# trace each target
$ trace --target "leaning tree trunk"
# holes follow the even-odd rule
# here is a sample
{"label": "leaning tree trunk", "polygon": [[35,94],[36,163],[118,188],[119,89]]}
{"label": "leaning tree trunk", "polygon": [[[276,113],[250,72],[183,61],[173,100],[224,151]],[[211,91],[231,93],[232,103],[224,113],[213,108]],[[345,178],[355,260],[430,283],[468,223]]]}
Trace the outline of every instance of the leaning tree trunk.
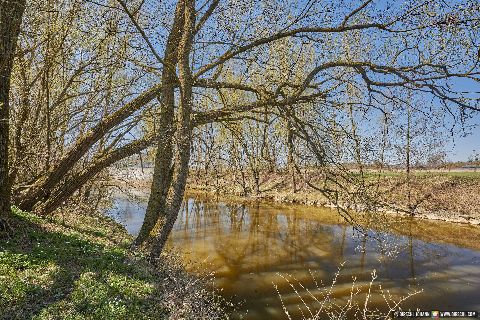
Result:
{"label": "leaning tree trunk", "polygon": [[192,139],[192,123],[191,119],[192,107],[192,89],[193,79],[190,67],[190,61],[189,57],[192,45],[195,25],[195,5],[194,0],[185,0],[184,17],[185,17],[181,40],[178,49],[179,62],[178,64],[179,76],[180,100],[177,123],[175,134],[175,140],[176,146],[174,156],[174,166],[173,177],[170,196],[167,205],[167,215],[162,227],[152,246],[151,255],[153,259],[158,258],[165,245],[174,225],[181,207],[183,200],[189,168],[189,164]]}
{"label": "leaning tree trunk", "polygon": [[184,5],[183,1],[179,1],[176,9],[174,22],[167,43],[164,62],[168,65],[164,66],[162,77],[162,83],[160,117],[158,138],[152,185],[144,220],[139,234],[135,240],[134,245],[138,246],[147,240],[158,221],[164,217],[166,212],[166,202],[172,179],[172,170],[173,152],[172,139],[174,132],[174,113],[176,78],[175,68],[178,60],[178,47],[181,39],[184,22]]}
{"label": "leaning tree trunk", "polygon": [[67,173],[73,169],[78,162],[91,148],[94,144],[104,137],[106,133],[119,124],[131,115],[156,97],[163,87],[162,85],[154,85],[110,115],[101,120],[98,124],[78,140],[75,144],[46,174],[35,181],[34,185],[22,194],[18,196],[17,202],[19,207],[23,210],[30,211],[37,205],[46,201],[54,189],[59,186]]}
{"label": "leaning tree trunk", "polygon": [[9,138],[9,102],[10,80],[15,50],[23,13],[25,9],[25,0],[0,0],[0,224],[6,223],[10,213],[11,185],[9,178],[8,150]]}
{"label": "leaning tree trunk", "polygon": [[140,152],[153,144],[154,137],[146,137],[146,138],[139,140],[133,142],[119,148],[98,159],[79,173],[74,175],[62,184],[62,187],[55,190],[48,199],[38,207],[38,211],[47,214],[51,213],[58,208],[72,196],[78,190],[103,170],[120,160]]}

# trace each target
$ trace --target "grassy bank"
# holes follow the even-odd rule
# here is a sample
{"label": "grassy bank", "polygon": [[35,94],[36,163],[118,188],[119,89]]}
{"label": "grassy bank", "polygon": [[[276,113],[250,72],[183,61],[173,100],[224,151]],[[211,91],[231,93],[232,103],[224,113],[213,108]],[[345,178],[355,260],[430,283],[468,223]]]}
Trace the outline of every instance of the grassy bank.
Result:
{"label": "grassy bank", "polygon": [[9,236],[2,234],[0,240],[0,319],[7,319],[208,319],[225,317],[221,302],[217,296],[205,288],[204,281],[187,274],[180,262],[171,255],[164,255],[155,267],[145,259],[141,253],[132,254],[128,249],[132,239],[123,228],[112,220],[100,214],[82,214],[68,213],[44,218],[14,209],[14,219],[12,223],[15,232]]}

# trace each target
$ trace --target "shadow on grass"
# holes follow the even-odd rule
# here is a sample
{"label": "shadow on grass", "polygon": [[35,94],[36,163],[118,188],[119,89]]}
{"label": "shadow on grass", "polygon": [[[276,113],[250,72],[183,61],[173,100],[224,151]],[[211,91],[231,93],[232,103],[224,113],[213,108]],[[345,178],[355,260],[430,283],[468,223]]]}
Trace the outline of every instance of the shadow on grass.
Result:
{"label": "shadow on grass", "polygon": [[74,314],[81,317],[126,319],[138,314],[147,316],[154,303],[152,297],[157,296],[153,276],[143,268],[129,261],[124,248],[113,246],[106,246],[78,233],[67,234],[60,231],[47,230],[42,224],[42,220],[31,219],[24,216],[17,216],[14,223],[16,233],[6,239],[0,238],[0,319],[59,318],[64,318],[65,314]]}

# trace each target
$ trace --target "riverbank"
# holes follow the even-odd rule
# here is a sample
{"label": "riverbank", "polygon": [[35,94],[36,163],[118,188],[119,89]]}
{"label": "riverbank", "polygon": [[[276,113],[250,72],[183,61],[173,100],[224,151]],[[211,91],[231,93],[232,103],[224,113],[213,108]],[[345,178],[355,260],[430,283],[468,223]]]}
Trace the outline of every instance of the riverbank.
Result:
{"label": "riverbank", "polygon": [[[364,183],[370,186],[370,190],[375,190],[374,198],[380,203],[376,209],[380,212],[398,215],[409,215],[413,212],[415,218],[476,225],[480,225],[480,172],[469,170],[445,171],[414,171],[408,180],[404,173],[396,171],[387,171],[380,174],[373,172],[367,172],[364,178]],[[201,172],[191,171],[187,187],[191,191],[200,191],[224,198],[229,198],[242,201],[266,201],[279,203],[334,207],[338,205],[345,207],[353,207],[349,203],[340,201],[334,204],[319,191],[308,185],[306,181],[313,185],[322,185],[321,176],[315,176],[315,172],[309,172],[301,176],[296,176],[296,184],[294,193],[290,175],[285,172],[264,172],[259,175],[258,186],[258,193],[253,191],[252,177],[247,175],[243,176],[232,172],[228,172],[205,175]],[[136,190],[143,192],[148,192],[151,182],[152,168],[143,169],[135,167],[113,170],[112,175],[117,185],[122,186],[135,194]],[[346,185],[347,190],[353,190],[356,186]],[[361,209],[362,205],[356,204]]]}
{"label": "riverbank", "polygon": [[[376,202],[375,210],[382,213],[406,216],[412,215],[417,218],[475,225],[480,225],[480,172],[473,171],[415,171],[407,178],[403,172],[395,171],[377,172],[367,171],[361,179],[358,172],[350,174],[363,184],[368,195],[365,199],[371,199]],[[352,194],[358,191],[358,185],[343,183],[343,190],[333,186],[327,186],[331,189],[337,188],[340,195],[338,202],[333,201],[311,186],[323,186],[322,176],[316,176],[313,170],[296,177],[295,193],[290,174],[286,172],[263,173],[259,175],[258,192],[252,192],[252,178],[248,176],[242,178],[246,183],[246,187],[238,181],[238,175],[228,173],[210,177],[199,174],[190,174],[189,189],[206,192],[224,197],[233,197],[247,201],[270,201],[280,203],[293,203],[314,206],[334,207],[338,206],[356,211],[370,210],[370,206],[357,199],[352,203]]]}
{"label": "riverbank", "polygon": [[12,224],[15,233],[8,236],[1,234],[0,243],[0,319],[194,319],[227,318],[219,298],[206,288],[206,279],[200,279],[187,273],[179,259],[172,253],[164,254],[159,262],[154,265],[147,261],[143,253],[133,253],[128,250],[132,239],[123,227],[111,219],[99,213],[84,213],[66,211],[49,217],[41,217],[15,209]]}
{"label": "riverbank", "polygon": [[[284,306],[293,319],[301,319],[307,307],[316,312],[318,305],[312,298],[311,294],[321,298],[323,290],[330,290],[328,286],[339,266],[346,261],[346,265],[332,290],[335,304],[339,307],[347,305],[353,278],[357,279],[354,290],[368,288],[372,269],[379,271],[379,284],[399,301],[401,296],[405,296],[415,288],[424,288],[425,292],[409,301],[403,308],[432,310],[439,305],[447,305],[454,309],[476,309],[474,292],[478,286],[475,276],[478,272],[480,235],[480,228],[466,224],[458,224],[377,214],[364,216],[372,218],[361,220],[368,229],[368,235],[360,233],[359,229],[344,221],[334,209],[294,204],[284,204],[260,201],[246,203],[239,198],[212,195],[201,191],[194,192],[190,190],[185,196],[185,205],[179,214],[169,241],[169,246],[177,248],[186,262],[196,262],[189,270],[196,273],[198,266],[215,272],[215,285],[225,297],[235,303],[244,302],[237,308],[238,314],[232,319],[261,319],[285,319]],[[144,193],[141,202],[121,196],[115,199],[114,206],[118,221],[122,221],[134,233],[139,229],[147,205],[148,193]],[[386,310],[376,285],[369,306],[376,310]],[[316,287],[316,281],[326,283],[328,287]],[[302,284],[295,290],[291,289],[297,282]],[[279,298],[278,294],[282,296],[283,306]]]}

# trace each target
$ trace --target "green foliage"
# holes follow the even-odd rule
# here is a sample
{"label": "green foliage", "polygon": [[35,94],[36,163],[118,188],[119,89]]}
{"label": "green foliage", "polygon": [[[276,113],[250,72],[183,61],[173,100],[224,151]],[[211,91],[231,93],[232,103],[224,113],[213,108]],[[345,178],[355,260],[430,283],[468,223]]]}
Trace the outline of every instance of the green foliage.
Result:
{"label": "green foliage", "polygon": [[[78,217],[78,221],[72,225],[62,226],[14,208],[16,232],[11,238],[0,240],[0,307],[4,318],[27,319],[162,319],[169,313],[160,304],[161,295],[154,271],[141,259],[129,256],[126,244],[129,237],[123,231],[123,237],[114,242],[110,241],[102,223],[92,224],[98,217]],[[93,229],[98,228],[93,232],[85,232],[86,228]]]}
{"label": "green foliage", "polygon": [[110,319],[128,318],[134,315],[141,316],[145,311],[142,301],[149,298],[155,291],[153,284],[147,281],[133,278],[121,275],[115,272],[110,272],[100,275],[94,272],[87,272],[82,274],[75,284],[75,289],[71,296],[76,305],[78,311],[83,314],[93,316],[93,318]]}

